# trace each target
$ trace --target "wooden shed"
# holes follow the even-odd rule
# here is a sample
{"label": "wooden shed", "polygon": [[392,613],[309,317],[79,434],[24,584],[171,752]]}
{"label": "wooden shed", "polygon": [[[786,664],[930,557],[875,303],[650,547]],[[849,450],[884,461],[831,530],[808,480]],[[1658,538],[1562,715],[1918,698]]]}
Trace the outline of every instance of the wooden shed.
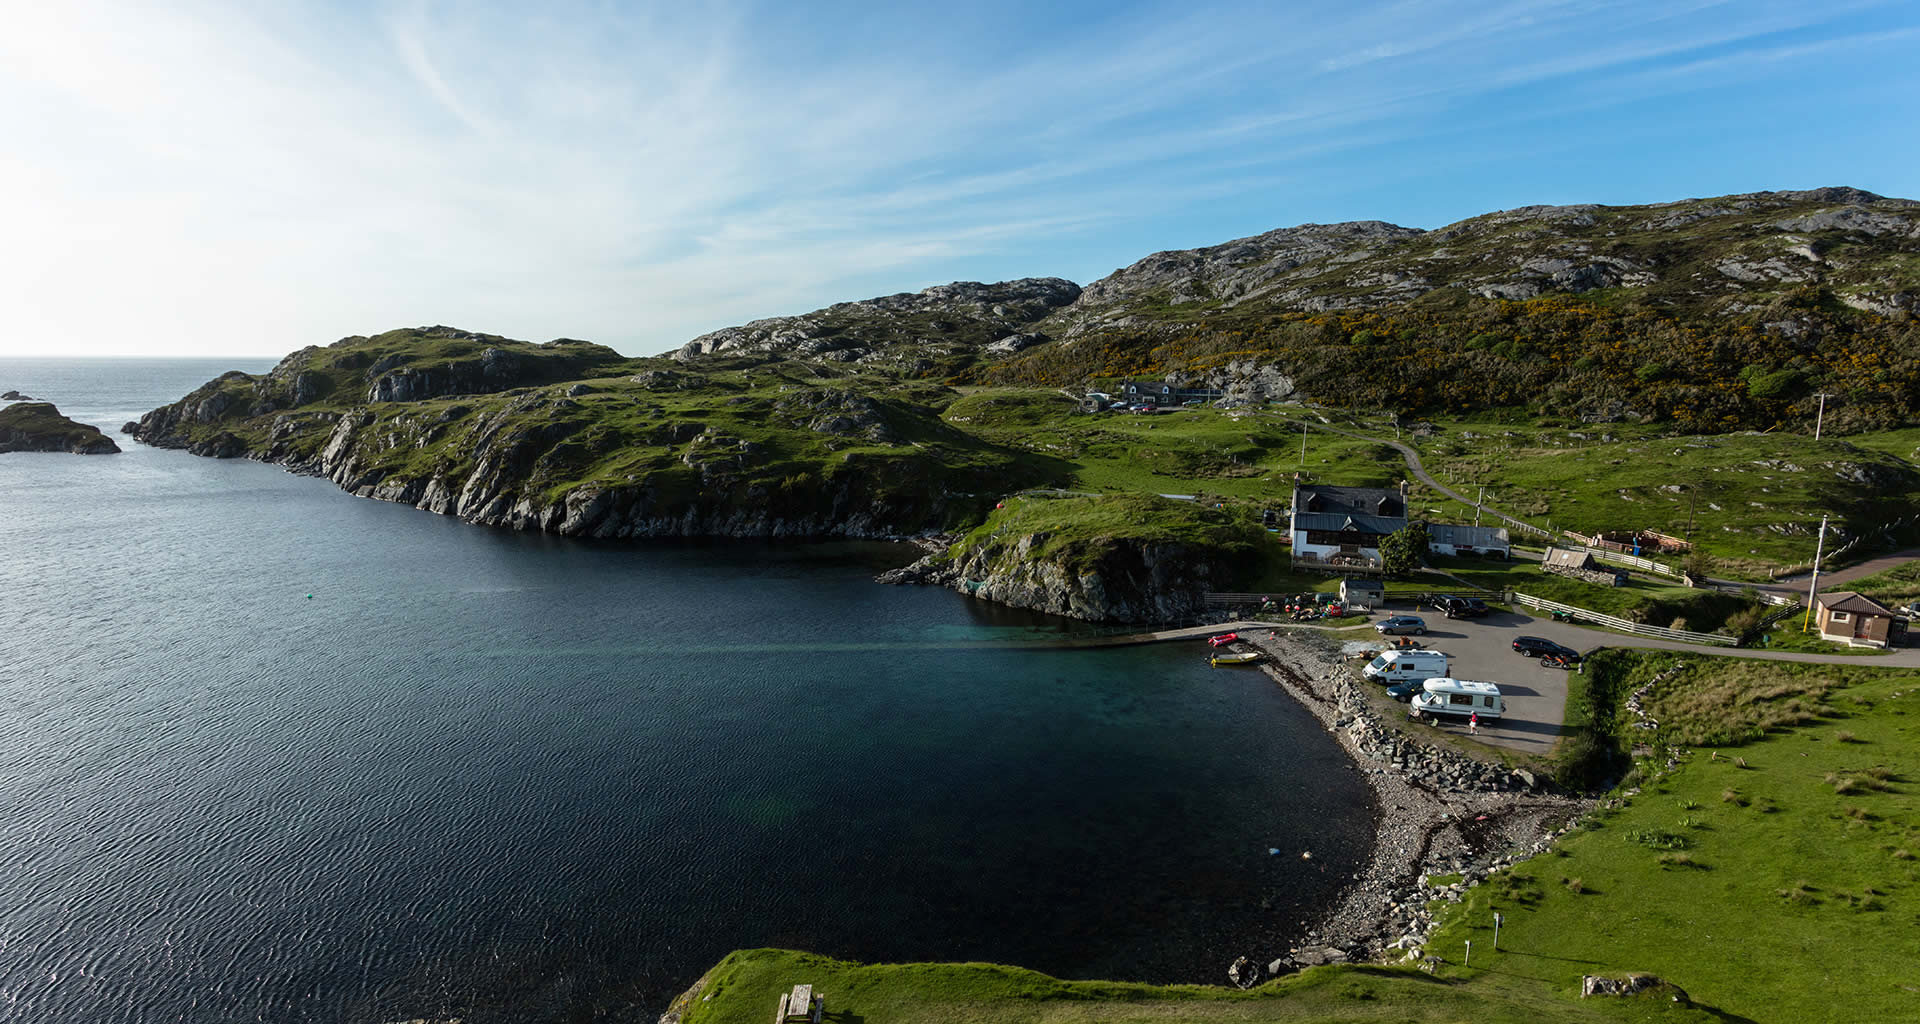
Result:
{"label": "wooden shed", "polygon": [[1340,583],[1339,594],[1343,605],[1350,607],[1360,606],[1369,609],[1376,609],[1385,605],[1385,592],[1383,583],[1376,579],[1361,579],[1347,578]]}
{"label": "wooden shed", "polygon": [[1897,615],[1892,610],[1858,593],[1839,591],[1819,595],[1816,601],[1817,609],[1816,624],[1823,639],[1855,646],[1887,647],[1889,643]]}

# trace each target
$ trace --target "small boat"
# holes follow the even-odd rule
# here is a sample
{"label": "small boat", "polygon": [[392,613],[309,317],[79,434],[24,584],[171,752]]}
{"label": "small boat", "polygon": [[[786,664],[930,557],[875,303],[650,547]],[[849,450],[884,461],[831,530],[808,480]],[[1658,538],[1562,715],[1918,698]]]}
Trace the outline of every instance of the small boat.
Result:
{"label": "small boat", "polygon": [[1208,639],[1209,645],[1213,647],[1223,647],[1239,639],[1236,631],[1214,636]]}
{"label": "small boat", "polygon": [[1235,652],[1219,654],[1215,654],[1210,657],[1210,664],[1216,666],[1254,663],[1261,659],[1262,653],[1255,651]]}

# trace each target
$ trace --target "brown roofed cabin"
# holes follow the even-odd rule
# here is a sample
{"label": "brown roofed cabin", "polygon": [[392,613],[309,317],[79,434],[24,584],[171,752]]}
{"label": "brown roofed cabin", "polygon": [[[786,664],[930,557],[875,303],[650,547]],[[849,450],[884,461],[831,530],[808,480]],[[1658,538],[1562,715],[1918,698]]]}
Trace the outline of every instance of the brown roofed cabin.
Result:
{"label": "brown roofed cabin", "polygon": [[1819,595],[1817,599],[1817,627],[1822,638],[1855,646],[1885,647],[1889,645],[1897,616],[1893,611],[1858,593],[1839,591]]}

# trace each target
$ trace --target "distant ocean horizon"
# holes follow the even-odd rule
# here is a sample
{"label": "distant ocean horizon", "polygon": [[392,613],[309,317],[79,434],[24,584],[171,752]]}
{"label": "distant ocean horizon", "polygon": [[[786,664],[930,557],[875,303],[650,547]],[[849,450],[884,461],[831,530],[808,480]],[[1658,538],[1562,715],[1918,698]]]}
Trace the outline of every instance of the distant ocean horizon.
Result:
{"label": "distant ocean horizon", "polygon": [[1370,792],[1332,738],[1261,673],[1208,668],[1196,647],[1064,650],[1031,646],[1085,627],[930,588],[877,586],[871,576],[914,556],[904,545],[851,543],[591,542],[478,528],[246,460],[210,460],[138,445],[117,428],[226,370],[265,371],[278,359],[0,359],[0,381],[114,435],[122,455],[0,454],[0,862],[0,1021],[367,1022],[457,1016],[469,1023],[575,1020],[658,1009],[731,948],[780,945],[862,960],[996,960],[1072,977],[1220,983],[1235,956],[1277,956],[1363,862],[1373,843]]}

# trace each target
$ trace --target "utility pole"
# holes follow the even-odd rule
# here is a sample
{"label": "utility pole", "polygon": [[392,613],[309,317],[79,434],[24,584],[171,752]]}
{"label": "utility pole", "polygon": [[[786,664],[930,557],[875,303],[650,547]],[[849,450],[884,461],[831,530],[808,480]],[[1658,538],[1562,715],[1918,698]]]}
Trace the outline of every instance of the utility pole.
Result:
{"label": "utility pole", "polygon": [[1817,594],[1818,579],[1823,548],[1824,532],[1828,520],[1827,516],[1823,515],[1820,526],[1816,547],[1816,555],[1814,560],[1810,584],[1807,610],[1803,622],[1803,633],[1809,631],[1811,617]]}
{"label": "utility pole", "polygon": [[1695,510],[1697,498],[1697,485],[1689,486],[1689,520],[1686,537],[1690,541],[1694,527],[1695,517]]}
{"label": "utility pole", "polygon": [[1480,517],[1482,506],[1484,502],[1484,484],[1479,489],[1479,493],[1476,502],[1476,512],[1474,524],[1476,528],[1480,526]]}
{"label": "utility pole", "polygon": [[1817,393],[1816,397],[1819,399],[1819,405],[1816,422],[1816,432],[1814,438],[1816,441],[1820,439],[1823,422],[1824,412],[1824,404],[1826,399],[1831,396],[1827,393]]}
{"label": "utility pole", "polygon": [[1308,427],[1304,416],[1301,423],[1302,429],[1302,436],[1300,460],[1300,468],[1304,470],[1306,454],[1307,436]]}

